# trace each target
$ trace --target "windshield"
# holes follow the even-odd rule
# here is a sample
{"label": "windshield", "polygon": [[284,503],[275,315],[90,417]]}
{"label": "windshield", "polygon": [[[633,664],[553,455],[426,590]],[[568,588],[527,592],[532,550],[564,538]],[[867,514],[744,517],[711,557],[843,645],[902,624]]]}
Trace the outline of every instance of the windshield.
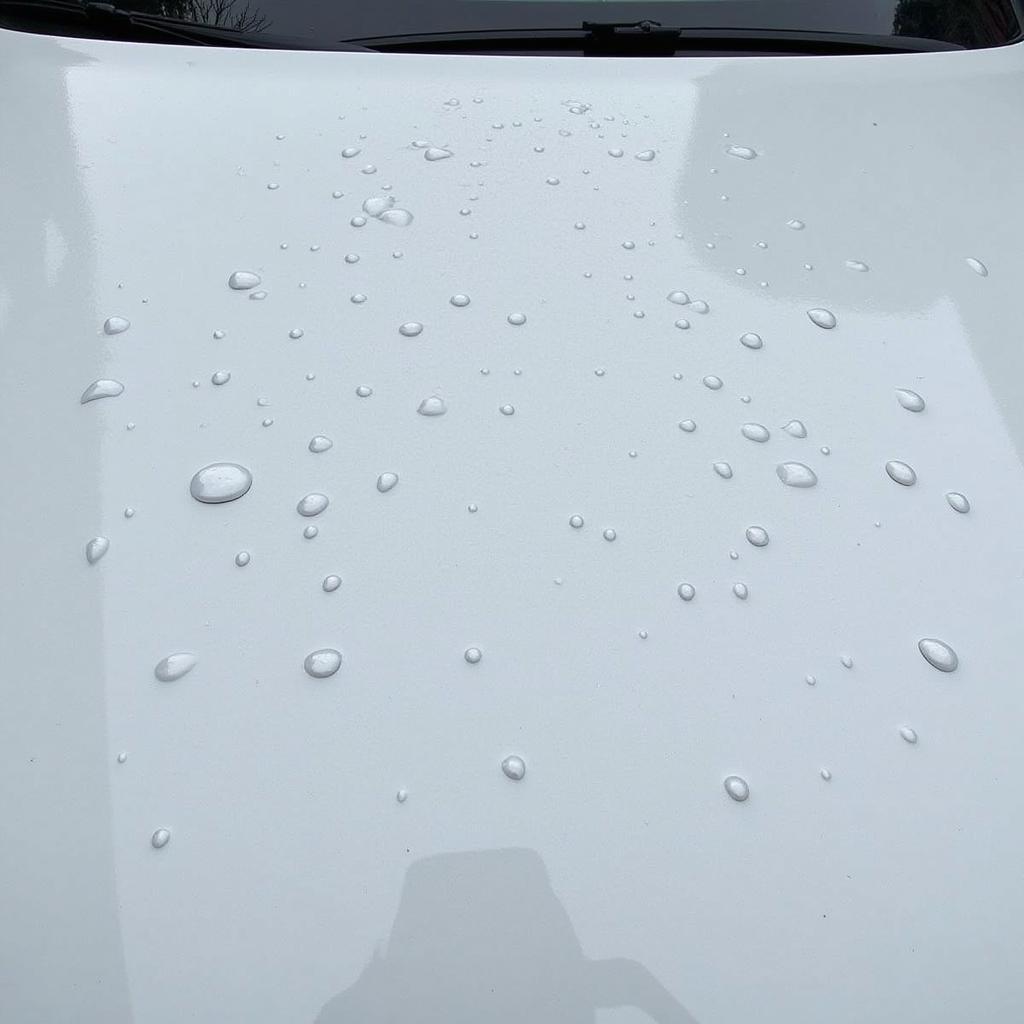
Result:
{"label": "windshield", "polygon": [[[1022,29],[1017,0],[680,0],[674,2],[557,0],[377,0],[373,3],[354,3],[341,0],[119,0],[113,7],[254,34],[299,40],[312,46],[359,40],[428,34],[526,32],[579,29],[583,22],[627,22],[650,21],[689,33],[709,30],[743,32],[746,37],[775,32],[842,34],[880,39],[916,39],[954,47],[976,48],[1003,45],[1017,40]],[[88,35],[104,35],[102,27],[91,26]],[[0,16],[9,24],[11,15],[0,6]]]}

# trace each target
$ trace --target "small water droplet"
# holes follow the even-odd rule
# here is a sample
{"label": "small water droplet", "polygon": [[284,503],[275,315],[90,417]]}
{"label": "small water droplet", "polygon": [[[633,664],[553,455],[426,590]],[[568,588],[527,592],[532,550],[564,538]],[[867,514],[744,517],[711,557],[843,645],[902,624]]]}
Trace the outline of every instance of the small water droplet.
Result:
{"label": "small water droplet", "polygon": [[731,479],[733,475],[733,471],[731,465],[727,462],[716,462],[712,464],[714,470],[722,479]]}
{"label": "small water droplet", "polygon": [[690,602],[695,596],[696,591],[693,585],[684,582],[679,584],[677,590],[678,595],[683,601]]}
{"label": "small water droplet", "polygon": [[247,493],[252,484],[252,476],[249,470],[237,463],[214,463],[204,467],[196,472],[190,482],[190,494],[198,501],[209,504],[216,504],[234,501]]}
{"label": "small water droplet", "polygon": [[675,327],[682,330],[690,329],[690,321],[684,318],[680,318],[675,321]]}
{"label": "small water droplet", "polygon": [[250,552],[243,550],[237,553],[234,560],[237,567],[244,567],[250,564],[251,558]]}
{"label": "small water droplet", "polygon": [[128,756],[126,751],[122,751],[117,754],[117,763],[122,764],[126,763]]}
{"label": "small water droplet", "polygon": [[515,412],[515,407],[510,404],[504,404],[499,407],[500,414],[507,416],[513,416]]}
{"label": "small water droplet", "polygon": [[415,337],[422,333],[423,329],[423,324],[419,322],[409,321],[400,325],[398,329],[400,334],[405,337]]}
{"label": "small water droplet", "polygon": [[690,419],[685,419],[678,424],[680,430],[691,433],[695,431],[697,426],[694,420]]}
{"label": "small water droplet", "polygon": [[793,230],[804,230],[805,224],[802,220],[796,219],[791,219],[786,222],[786,226]]}
{"label": "small water droplet", "polygon": [[179,680],[191,671],[197,663],[197,658],[194,654],[185,652],[177,652],[169,655],[158,662],[154,669],[155,678],[161,682],[171,682]]}
{"label": "small water droplet", "polygon": [[370,387],[365,385],[359,385],[355,390],[355,392],[358,397],[365,398],[372,396],[374,390]]}
{"label": "small water droplet", "polygon": [[330,438],[323,435],[316,435],[308,442],[308,450],[313,453],[323,453],[333,447],[333,443]]}
{"label": "small water droplet", "polygon": [[103,323],[103,330],[106,335],[116,335],[124,332],[128,330],[130,326],[130,321],[126,318],[122,316],[111,316]]}
{"label": "small water droplet", "polygon": [[363,211],[370,216],[376,218],[395,205],[395,198],[389,195],[387,196],[379,196],[367,198],[362,205]]}
{"label": "small water droplet", "polygon": [[813,674],[807,674],[805,677],[805,683],[810,686],[816,685],[817,679]]}
{"label": "small water droplet", "polygon": [[811,468],[802,463],[796,462],[786,462],[779,464],[776,468],[777,475],[781,482],[787,486],[799,488],[809,488],[815,486],[818,481],[817,476]]}
{"label": "small water droplet", "polygon": [[616,531],[612,528],[608,528],[603,531],[603,537],[606,541],[611,542],[615,541],[617,537]]}
{"label": "small water droplet", "polygon": [[914,485],[917,479],[916,473],[912,467],[903,461],[893,460],[885,463],[885,471],[892,480],[897,483],[908,487]]}
{"label": "small water droplet", "polygon": [[86,543],[85,552],[87,562],[91,565],[97,562],[106,554],[109,549],[109,541],[107,538],[98,536],[93,538]]}
{"label": "small water droplet", "polygon": [[985,264],[973,257],[966,258],[967,265],[978,275],[984,277],[988,276],[988,270]]}
{"label": "small water droplet", "polygon": [[569,519],[569,525],[574,529],[581,529],[584,525],[584,519],[582,515],[574,514]]}
{"label": "small water droplet", "polygon": [[691,301],[689,296],[685,291],[679,290],[675,290],[667,294],[667,300],[673,304],[682,305],[688,305]]}
{"label": "small water droplet", "polygon": [[853,271],[862,272],[867,272],[869,268],[867,264],[861,261],[855,260],[845,260],[845,267]]}
{"label": "small water droplet", "polygon": [[476,647],[468,647],[463,654],[466,662],[473,665],[478,664],[482,658],[482,651]]}
{"label": "small water droplet", "polygon": [[526,317],[524,313],[520,312],[512,312],[507,317],[507,322],[511,325],[516,326],[520,326],[526,323]]}
{"label": "small water droplet", "polygon": [[521,757],[514,755],[510,755],[501,762],[501,768],[506,777],[513,781],[521,781],[524,777],[526,773],[526,766],[525,762]]}
{"label": "small water droplet", "polygon": [[125,387],[121,382],[111,379],[98,379],[89,385],[82,394],[80,398],[80,404],[85,404],[99,399],[116,397],[123,393]]}
{"label": "small water droplet", "polygon": [[971,506],[967,497],[959,492],[947,492],[946,499],[951,508],[960,513],[965,513],[969,512]]}
{"label": "small water droplet", "polygon": [[400,804],[404,804],[408,797],[408,791],[403,788],[396,791],[396,801]]}
{"label": "small water droplet", "polygon": [[741,344],[749,349],[759,349],[763,347],[763,339],[756,333],[749,332],[742,334],[739,340]]}
{"label": "small water droplet", "polygon": [[900,388],[896,390],[896,395],[899,405],[909,411],[917,413],[923,411],[926,405],[925,401],[921,395],[912,390]]}
{"label": "small water droplet", "polygon": [[756,547],[764,547],[768,545],[769,541],[769,536],[767,532],[763,527],[757,526],[751,526],[746,529],[745,534],[746,538],[750,544]]}
{"label": "small water droplet", "polygon": [[341,152],[342,158],[349,159],[355,157],[362,151],[359,147],[345,147]]}
{"label": "small water droplet", "polygon": [[958,666],[958,657],[953,648],[943,641],[935,638],[924,638],[919,641],[918,645],[920,652],[927,662],[935,668],[944,672],[953,672]]}
{"label": "small water droplet", "polygon": [[770,437],[770,433],[767,427],[761,424],[755,423],[745,423],[741,428],[741,432],[744,437],[748,439],[759,443],[763,443],[768,441]]}
{"label": "small water droplet", "polygon": [[621,247],[626,250],[635,250],[635,242],[630,240],[621,242]]}
{"label": "small water droplet", "polygon": [[708,303],[705,301],[700,299],[691,301],[690,306],[691,310],[699,314],[703,315],[708,313],[710,308]]}
{"label": "small water droplet", "polygon": [[455,307],[462,308],[468,306],[471,300],[470,300],[469,296],[461,293],[458,293],[451,296],[450,300],[450,304]]}
{"label": "small water droplet", "polygon": [[614,158],[620,158],[624,155],[624,151],[620,148],[612,148],[608,150],[608,155]]}
{"label": "small water droplet", "polygon": [[708,375],[702,378],[702,382],[704,386],[712,390],[720,390],[723,386],[723,382],[720,377],[713,375]]}
{"label": "small water droplet", "polygon": [[655,150],[644,150],[635,154],[635,159],[644,162],[650,162],[654,160],[656,155]]}
{"label": "small water droplet", "polygon": [[211,377],[211,382],[215,385],[220,386],[225,384],[230,381],[231,375],[229,371],[221,370],[213,373]]}
{"label": "small water droplet", "polygon": [[362,215],[355,215],[350,220],[350,225],[357,228],[365,226],[368,220]]}
{"label": "small water droplet", "polygon": [[[393,208],[385,211],[377,218],[380,223],[401,227],[405,227],[412,223],[414,216],[410,211],[402,208]],[[395,257],[401,258],[401,252]]]}
{"label": "small water droplet", "polygon": [[475,503],[469,503],[467,506],[467,510],[471,513],[476,513],[480,507]]}
{"label": "small water droplet", "polygon": [[810,320],[816,325],[824,329],[833,329],[838,324],[835,315],[829,310],[822,308],[812,308],[806,312]]}
{"label": "small water droplet", "polygon": [[793,419],[784,425],[782,429],[792,436],[798,438],[807,438],[807,430],[805,425],[801,420]]}
{"label": "small water droplet", "polygon": [[848,669],[852,669],[853,665],[853,660],[851,656],[847,655],[843,655],[840,659],[840,662],[844,668]]}
{"label": "small water droplet", "polygon": [[261,282],[261,278],[258,274],[248,271],[235,271],[229,276],[228,283],[229,287],[234,290],[248,290],[258,286]]}
{"label": "small water droplet", "polygon": [[732,586],[732,591],[737,598],[741,600],[746,600],[749,595],[749,590],[746,584],[738,582]]}
{"label": "small water droplet", "polygon": [[901,726],[899,729],[900,736],[909,744],[916,744],[918,740],[918,734],[914,729],[908,726]]}
{"label": "small water droplet", "polygon": [[219,329],[213,331],[212,335],[214,339],[218,340],[222,340],[225,336],[225,332]]}
{"label": "small water droplet", "polygon": [[308,540],[314,539],[318,536],[319,530],[316,525],[310,524],[303,529],[303,537]]}
{"label": "small water droplet", "polygon": [[342,655],[337,649],[325,648],[316,650],[308,654],[304,660],[303,665],[305,672],[310,676],[317,679],[322,679],[330,677],[338,671],[342,663]]}
{"label": "small water droplet", "polygon": [[427,161],[434,162],[446,159],[454,155],[452,151],[440,147],[430,146],[424,150],[424,156]]}
{"label": "small water droplet", "polygon": [[832,772],[827,768],[824,767],[820,769],[820,775],[823,780],[827,782],[832,780]]}
{"label": "small water droplet", "polygon": [[294,328],[289,331],[289,339],[297,340],[303,337],[304,333],[302,329],[298,328]]}
{"label": "small water droplet", "polygon": [[123,510],[123,514],[125,519],[130,519],[134,517],[136,513],[135,507],[128,506]]}
{"label": "small water droplet", "polygon": [[354,264],[359,262],[360,258],[358,254],[354,253],[349,253],[345,255],[344,260],[348,264]]}
{"label": "small water droplet", "polygon": [[753,160],[758,155],[753,149],[748,147],[735,145],[731,145],[725,148],[725,154],[747,160]]}
{"label": "small water droplet", "polygon": [[251,300],[260,301],[265,300],[267,296],[267,292],[263,290],[251,291],[248,297]]}
{"label": "small water droplet", "polygon": [[445,401],[440,397],[435,395],[423,399],[417,408],[417,412],[421,415],[429,417],[435,417],[444,415],[447,411],[447,407]]}
{"label": "small water droplet", "polygon": [[377,173],[377,168],[373,163],[368,164],[361,168],[361,173],[365,175],[371,175]]}
{"label": "small water droplet", "polygon": [[305,517],[313,517],[322,513],[329,506],[329,499],[325,494],[314,492],[308,494],[301,498],[297,504],[296,509],[299,514]]}
{"label": "small water droplet", "polygon": [[332,593],[339,589],[342,582],[341,577],[337,575],[332,574],[325,577],[322,582],[322,589],[328,593]]}
{"label": "small water droplet", "polygon": [[747,800],[749,796],[749,786],[746,780],[739,776],[734,775],[730,775],[723,780],[723,785],[727,793],[734,801],[743,802]]}
{"label": "small water droplet", "polygon": [[151,835],[151,844],[154,849],[161,849],[169,843],[170,839],[170,831],[165,828],[159,828]]}
{"label": "small water droplet", "polygon": [[392,472],[386,472],[379,475],[377,479],[376,486],[378,491],[383,494],[388,492],[394,488],[399,481],[398,475]]}

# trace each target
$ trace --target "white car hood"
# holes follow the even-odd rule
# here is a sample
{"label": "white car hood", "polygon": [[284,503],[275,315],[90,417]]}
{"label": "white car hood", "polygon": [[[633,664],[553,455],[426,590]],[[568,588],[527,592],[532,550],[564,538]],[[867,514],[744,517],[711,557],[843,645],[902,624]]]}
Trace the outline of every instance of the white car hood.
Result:
{"label": "white car hood", "polygon": [[[1021,780],[1024,349],[1019,340],[1024,50],[888,57],[640,61],[249,52],[59,40],[2,32],[2,263],[4,558],[0,1019],[28,1022],[684,1022],[1020,1021],[1024,1010]],[[235,502],[204,504],[189,494],[194,473],[222,461],[246,467],[252,488]],[[943,640],[959,657],[955,672],[938,671],[918,650],[921,639]],[[341,670],[319,679],[303,671],[307,654],[340,651]],[[414,218],[406,227],[369,215],[391,198]],[[817,486],[784,485],[785,463],[809,467]],[[311,492],[329,497],[327,511],[304,518],[295,506]],[[124,385],[119,395],[80,402],[95,380]],[[228,287],[236,270],[260,276],[253,290]],[[745,779],[749,800],[729,799],[727,777]],[[889,476],[890,461],[913,468],[912,486]],[[923,412],[900,404],[897,388],[922,396]],[[445,415],[417,413],[436,397]]]}

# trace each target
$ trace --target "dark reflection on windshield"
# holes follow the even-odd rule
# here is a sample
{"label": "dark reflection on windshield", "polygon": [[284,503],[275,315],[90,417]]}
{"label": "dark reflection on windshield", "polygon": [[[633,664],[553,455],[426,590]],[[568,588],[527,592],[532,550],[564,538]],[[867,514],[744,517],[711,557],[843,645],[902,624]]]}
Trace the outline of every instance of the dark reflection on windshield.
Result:
{"label": "dark reflection on windshield", "polygon": [[196,22],[209,26],[245,32],[261,32],[269,30],[273,22],[257,5],[246,0],[129,0],[124,1],[119,6],[161,16]]}
{"label": "dark reflection on windshield", "polygon": [[436,855],[416,862],[409,867],[386,951],[375,953],[358,978],[323,1007],[316,1024],[427,1024],[593,1024],[597,1009],[630,1008],[639,1010],[657,1024],[696,1024],[695,1019],[642,964],[625,958],[596,960],[586,957],[566,911],[553,890],[544,863],[535,851],[516,848]]}

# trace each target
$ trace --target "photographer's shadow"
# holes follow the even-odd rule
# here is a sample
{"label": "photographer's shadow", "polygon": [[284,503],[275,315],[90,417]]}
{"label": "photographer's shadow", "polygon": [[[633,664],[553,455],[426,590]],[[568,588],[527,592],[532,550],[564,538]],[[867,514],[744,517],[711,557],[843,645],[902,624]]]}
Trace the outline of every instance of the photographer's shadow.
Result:
{"label": "photographer's shadow", "polygon": [[695,1019],[645,967],[629,959],[592,960],[585,957],[568,915],[552,889],[545,866],[536,852],[526,849],[507,849],[437,855],[417,861],[408,870],[386,952],[375,954],[357,980],[323,1007],[316,1024],[570,1024],[593,1024],[597,1009],[620,1007],[637,1008],[658,1024],[696,1024]]}

